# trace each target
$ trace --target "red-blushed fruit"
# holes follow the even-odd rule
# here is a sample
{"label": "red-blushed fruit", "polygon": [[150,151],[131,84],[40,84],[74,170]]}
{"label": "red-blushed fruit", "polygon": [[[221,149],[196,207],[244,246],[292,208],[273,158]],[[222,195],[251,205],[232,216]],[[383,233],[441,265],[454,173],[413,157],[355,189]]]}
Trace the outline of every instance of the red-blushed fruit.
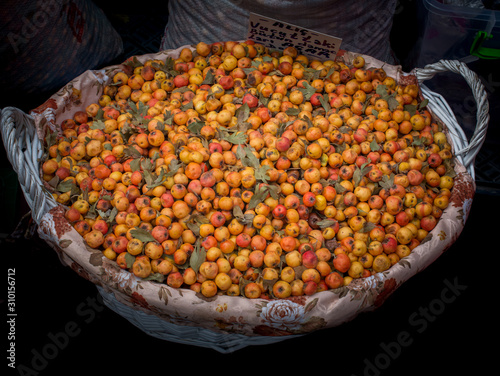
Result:
{"label": "red-blushed fruit", "polygon": [[351,262],[349,258],[346,254],[342,253],[338,253],[334,258],[333,261],[333,265],[335,269],[342,273],[346,273],[349,270]]}
{"label": "red-blushed fruit", "polygon": [[[348,63],[312,60],[292,48],[272,52],[257,43],[227,41],[212,44],[200,43],[182,51],[173,61],[174,77],[167,73],[163,62],[150,60],[113,76],[113,84],[105,86],[99,100],[77,109],[60,123],[61,135],[47,139],[47,158],[41,166],[42,179],[54,189],[53,196],[59,204],[66,205],[65,217],[90,246],[100,250],[111,261],[141,279],[157,273],[165,276],[163,283],[175,288],[188,288],[207,299],[222,295],[278,300],[309,295],[347,285],[353,280],[386,270],[417,248],[436,225],[451,201],[453,185],[449,161],[453,156],[444,131],[424,107],[412,114],[405,110],[406,105],[419,106],[418,85],[399,83],[382,68],[366,68],[364,58],[357,57]],[[396,100],[389,102],[382,92]]]}
{"label": "red-blushed fruit", "polygon": [[81,219],[81,213],[76,209],[72,207],[68,209],[65,214],[65,218],[70,222],[75,222]]}
{"label": "red-blushed fruit", "polygon": [[257,97],[253,95],[248,93],[243,96],[242,102],[243,104],[247,104],[250,108],[256,108],[258,105],[258,99]]}
{"label": "red-blushed fruit", "polygon": [[302,255],[302,265],[307,268],[313,269],[314,267],[315,269],[318,264],[318,258],[316,254],[313,250],[307,250],[309,251],[305,251]]}
{"label": "red-blushed fruit", "polygon": [[338,288],[342,286],[344,280],[341,274],[335,271],[330,272],[325,278],[325,282],[329,288],[334,289]]}

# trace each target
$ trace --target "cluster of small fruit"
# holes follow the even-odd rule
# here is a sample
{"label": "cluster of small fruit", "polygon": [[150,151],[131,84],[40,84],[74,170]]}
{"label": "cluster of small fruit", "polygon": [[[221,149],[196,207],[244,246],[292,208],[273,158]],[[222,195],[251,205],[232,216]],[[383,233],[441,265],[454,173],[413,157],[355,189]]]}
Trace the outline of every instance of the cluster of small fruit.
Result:
{"label": "cluster of small fruit", "polygon": [[66,218],[83,237],[89,247],[102,250],[103,255],[142,279],[157,281],[176,288],[189,288],[209,297],[220,294],[253,298],[287,298],[347,286],[352,280],[385,271],[412,252],[435,226],[449,202],[454,175],[451,147],[441,126],[432,119],[424,101],[419,101],[419,88],[416,84],[400,85],[381,68],[366,68],[362,55],[349,62],[310,60],[291,46],[282,51],[270,51],[262,45],[250,42],[198,43],[195,48],[182,48],[178,57],[141,62],[130,58],[106,87],[98,102],[78,111],[60,124],[60,132],[47,134],[43,176],[56,201],[67,207]]}

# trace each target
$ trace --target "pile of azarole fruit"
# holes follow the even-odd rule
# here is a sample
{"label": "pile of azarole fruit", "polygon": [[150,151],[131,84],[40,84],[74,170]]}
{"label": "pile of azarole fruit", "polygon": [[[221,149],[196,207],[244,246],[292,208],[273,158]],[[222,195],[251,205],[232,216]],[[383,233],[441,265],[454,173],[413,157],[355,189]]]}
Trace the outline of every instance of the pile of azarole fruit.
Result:
{"label": "pile of azarole fruit", "polygon": [[208,297],[221,294],[251,298],[282,298],[304,295],[348,285],[352,280],[385,271],[412,252],[434,227],[448,204],[453,182],[452,149],[440,125],[434,121],[419,97],[418,85],[400,85],[381,68],[367,70],[363,57],[357,56],[351,63],[311,60],[289,47],[282,51],[271,51],[259,44],[248,42],[198,43],[195,48],[181,48],[177,59],[138,61],[136,57],[126,62],[129,73],[117,72],[97,102],[79,110],[60,124],[60,132],[46,134],[47,155],[42,164],[43,178],[53,189],[55,201],[67,207],[66,218],[90,247],[102,250],[103,255],[138,277],[178,288],[189,288]]}

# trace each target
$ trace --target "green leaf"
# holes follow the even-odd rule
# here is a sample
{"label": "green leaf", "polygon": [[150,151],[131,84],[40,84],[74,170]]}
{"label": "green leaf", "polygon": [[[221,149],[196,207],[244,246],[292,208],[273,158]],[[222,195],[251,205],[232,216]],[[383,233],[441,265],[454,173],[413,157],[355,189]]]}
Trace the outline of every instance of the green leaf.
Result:
{"label": "green leaf", "polygon": [[338,222],[334,219],[327,218],[317,222],[315,223],[322,229],[327,228],[332,226]]}
{"label": "green leaf", "polygon": [[269,97],[265,97],[260,91],[258,94],[259,103],[264,106],[267,107],[268,103],[269,103],[270,99]]}
{"label": "green leaf", "polygon": [[257,68],[252,66],[253,67],[246,68],[242,68],[242,69],[245,73],[247,75],[251,73],[253,71],[257,70]]}
{"label": "green leaf", "polygon": [[124,141],[127,141],[134,132],[133,128],[127,123],[126,123],[121,127],[120,132]]}
{"label": "green leaf", "polygon": [[162,283],[165,279],[165,275],[162,274],[158,272],[157,273],[153,273],[148,276],[144,278],[141,279],[145,280],[154,281],[160,283]]}
{"label": "green leaf", "polygon": [[113,207],[113,208],[109,214],[108,219],[107,217],[107,222],[110,224],[114,222],[115,218],[118,213],[118,209],[115,207]]}
{"label": "green leaf", "polygon": [[250,147],[245,147],[246,159],[248,164],[245,165],[248,167],[252,167],[256,169],[260,168],[260,160],[254,155],[253,151],[255,151],[256,150]]}
{"label": "green leaf", "polygon": [[200,132],[203,127],[204,125],[205,127],[205,122],[201,121],[195,121],[187,125],[189,131],[193,134],[196,135],[200,135]]}
{"label": "green leaf", "polygon": [[279,194],[281,191],[281,187],[275,184],[269,184],[271,185],[267,185],[267,190],[273,199],[279,199]]}
{"label": "green leaf", "polygon": [[168,166],[169,171],[165,174],[165,178],[171,177],[174,176],[182,165],[182,164],[179,160],[175,159],[172,159]]}
{"label": "green leaf", "polygon": [[294,122],[293,121],[290,121],[286,122],[281,122],[278,129],[276,136],[277,138],[281,137],[288,127],[290,125]]}
{"label": "green leaf", "polygon": [[253,195],[250,200],[248,204],[248,209],[252,209],[256,207],[258,203],[264,201],[268,194],[266,187],[266,185],[257,185]]}
{"label": "green leaf", "polygon": [[414,146],[422,146],[424,145],[423,138],[416,136],[415,136],[413,140],[411,145]]}
{"label": "green leaf", "polygon": [[423,99],[425,100],[422,100],[418,106],[418,108],[419,110],[425,108],[428,104],[429,103],[428,99]]}
{"label": "green leaf", "polygon": [[149,107],[141,101],[138,101],[137,104],[131,100],[129,98],[127,102],[129,109],[130,110],[126,111],[132,115],[131,123],[137,126],[142,128],[146,128],[148,121],[144,118],[147,114],[148,109]]}
{"label": "green leaf", "polygon": [[166,174],[162,168],[159,176],[153,173],[149,173],[149,175],[147,169],[145,172],[145,176],[147,175],[148,176],[147,187],[149,189],[151,189],[161,185],[165,182],[166,178]]}
{"label": "green leaf", "polygon": [[199,213],[194,213],[187,219],[186,224],[191,231],[197,236],[199,236],[199,228],[201,224],[206,224],[210,223],[209,219],[205,216]]}
{"label": "green leaf", "polygon": [[346,188],[343,186],[338,182],[336,182],[335,185],[335,189],[337,192],[338,193],[342,193],[346,191]]}
{"label": "green leaf", "polygon": [[269,195],[274,198],[278,199],[280,191],[280,187],[278,185],[262,184],[258,184],[255,189],[254,194],[251,198],[248,204],[248,209],[252,209],[256,207],[258,203],[264,201]]}
{"label": "green leaf", "polygon": [[270,279],[259,278],[261,279],[264,290],[264,291],[268,290],[270,293],[272,297],[276,298],[276,296],[275,296],[272,288],[275,283],[279,280],[279,277],[274,277],[276,278]]}
{"label": "green leaf", "polygon": [[171,112],[169,111],[165,111],[164,116],[164,124],[171,125],[172,125],[173,121],[173,116]]}
{"label": "green leaf", "polygon": [[284,74],[280,71],[276,69],[268,73],[268,76],[272,76],[275,75],[280,76],[284,76]]}
{"label": "green leaf", "polygon": [[409,112],[410,116],[412,116],[416,114],[417,112],[417,105],[406,104],[405,106],[404,104],[404,110]]}
{"label": "green leaf", "polygon": [[127,252],[126,251],[125,257],[124,255],[125,259],[127,268],[128,269],[132,268],[134,261],[135,263],[136,257]]}
{"label": "green leaf", "polygon": [[399,103],[395,97],[391,96],[387,101],[388,102],[388,106],[389,110],[394,111],[399,105]]}
{"label": "green leaf", "polygon": [[194,249],[190,257],[190,259],[189,263],[191,268],[196,272],[198,272],[201,265],[206,259],[206,250],[202,247],[200,245],[200,240],[197,240],[195,244]]}
{"label": "green leaf", "polygon": [[236,204],[233,208],[233,217],[237,219],[242,225],[248,225],[252,224],[254,216],[256,215],[252,214],[244,214],[241,208],[237,205]]}
{"label": "green leaf", "polygon": [[313,125],[313,124],[310,118],[309,117],[304,115],[300,119],[306,122],[308,126],[308,129],[314,126]]}
{"label": "green leaf", "polygon": [[370,222],[369,222],[368,221],[364,223],[362,227],[358,232],[365,233],[369,232],[377,226],[374,223]]}
{"label": "green leaf", "polygon": [[382,84],[378,84],[376,88],[376,94],[380,95],[382,99],[385,99],[389,96],[387,86]]}
{"label": "green leaf", "polygon": [[94,116],[94,120],[100,120],[104,121],[104,110],[101,108],[99,108],[97,113],[95,117]]}
{"label": "green leaf", "polygon": [[376,89],[376,93],[380,95],[382,99],[386,100],[388,104],[388,108],[392,111],[394,111],[399,105],[399,103],[396,98],[396,93],[394,92],[391,94],[389,94],[388,89],[386,85],[378,85]]}
{"label": "green leaf", "polygon": [[246,155],[245,146],[241,145],[240,145],[236,148],[236,152],[235,154],[238,160],[240,160],[244,166],[248,167],[248,166],[245,161]]}
{"label": "green leaf", "polygon": [[142,158],[142,154],[136,149],[133,147],[125,147],[123,153],[125,158]]}
{"label": "green leaf", "polygon": [[54,176],[54,177],[47,182],[48,185],[55,189],[56,189],[58,184],[59,184],[60,180],[59,176],[55,175]]}
{"label": "green leaf", "polygon": [[215,76],[211,70],[209,69],[206,74],[204,79],[202,83],[202,85],[213,85],[215,82]]}
{"label": "green leaf", "polygon": [[240,206],[239,205],[235,205],[233,208],[233,209],[232,213],[235,218],[242,218],[244,214]]}
{"label": "green leaf", "polygon": [[270,179],[271,178],[267,175],[267,171],[271,168],[267,165],[265,165],[255,169],[255,176],[256,180],[259,180],[265,183],[267,183]]}
{"label": "green leaf", "polygon": [[99,201],[97,201],[89,207],[89,209],[85,215],[85,218],[89,218],[94,219],[97,217],[97,213],[96,209],[97,203]]}
{"label": "green leaf", "polygon": [[305,68],[304,71],[304,79],[312,81],[319,78],[321,73],[321,70],[319,70],[312,68]]}
{"label": "green leaf", "polygon": [[199,224],[209,224],[210,222],[210,220],[205,216],[199,213],[194,213],[191,215],[191,219],[195,222]]}
{"label": "green leaf", "polygon": [[133,69],[139,67],[144,65],[138,60],[136,56],[133,56],[132,59],[128,60],[122,64],[129,66]]}
{"label": "green leaf", "polygon": [[49,130],[47,130],[47,134],[45,138],[46,143],[48,148],[49,148],[57,143],[58,132],[56,131],[52,132]]}
{"label": "green leaf", "polygon": [[194,105],[192,101],[190,101],[180,107],[181,110],[184,111],[188,110],[189,109],[193,109],[194,107]]}
{"label": "green leaf", "polygon": [[237,131],[233,133],[229,133],[233,131],[226,129],[228,128],[224,129],[221,128],[223,127],[219,128],[220,138],[221,139],[233,144],[242,144],[246,143],[247,139],[247,135],[245,133]]}
{"label": "green leaf", "polygon": [[161,121],[157,121],[155,128],[160,131],[164,132],[165,134],[165,123]]}
{"label": "green leaf", "polygon": [[94,120],[89,128],[92,129],[96,129],[103,130],[105,129],[105,125],[103,121],[101,120]]}
{"label": "green leaf", "polygon": [[323,95],[322,94],[319,98],[321,104],[325,111],[326,112],[330,111],[331,107],[327,100],[325,99]]}
{"label": "green leaf", "polygon": [[372,167],[373,166],[369,166],[370,161],[365,163],[360,166],[362,167],[356,167],[356,168],[353,175],[354,185],[357,186],[365,175],[371,171]]}
{"label": "green leaf", "polygon": [[457,176],[456,172],[454,168],[454,164],[452,160],[450,159],[444,159],[443,161],[443,165],[446,167],[445,176],[450,176],[448,177],[454,178]]}
{"label": "green leaf", "polygon": [[128,112],[134,115],[138,113],[138,108],[135,102],[130,99],[128,99],[127,102],[129,110]]}
{"label": "green leaf", "polygon": [[151,163],[151,159],[147,158],[142,158],[140,164],[143,171],[152,171],[153,167],[154,167],[152,161]]}
{"label": "green leaf", "polygon": [[345,125],[344,125],[339,128],[338,129],[340,133],[344,134],[348,134],[354,130],[349,126]]}
{"label": "green leaf", "polygon": [[116,216],[118,213],[118,209],[115,207],[113,207],[113,208],[105,212],[102,211],[97,209],[98,214],[100,215],[103,220],[105,220],[106,223],[111,224],[114,220]]}
{"label": "green leaf", "polygon": [[296,116],[300,113],[300,109],[296,108],[290,108],[286,110],[285,113],[290,116]]}
{"label": "green leaf", "polygon": [[372,96],[373,95],[369,94],[366,97],[366,99],[364,103],[363,102],[363,106],[361,112],[364,113],[365,113],[366,108],[370,105],[370,100]]}
{"label": "green leaf", "polygon": [[319,182],[323,187],[330,186],[334,186],[336,182],[336,180],[330,179],[320,179]]}
{"label": "green leaf", "polygon": [[188,228],[188,229],[192,231],[195,236],[199,236],[199,224],[198,224],[187,222],[186,225]]}
{"label": "green leaf", "polygon": [[135,158],[134,160],[130,162],[130,167],[132,171],[132,172],[139,171],[140,171],[140,158]]}
{"label": "green leaf", "polygon": [[190,91],[192,91],[190,87],[186,86],[181,86],[183,87],[179,87],[173,90],[172,92],[183,93]]}
{"label": "green leaf", "polygon": [[316,89],[310,85],[307,81],[304,81],[303,84],[304,88],[297,89],[301,91],[303,95],[305,100],[308,101],[311,97],[316,91]]}
{"label": "green leaf", "polygon": [[151,233],[146,230],[137,227],[131,230],[130,229],[130,233],[133,237],[138,239],[144,242],[144,243],[148,242],[152,242],[156,241],[155,239],[151,234]]}
{"label": "green leaf", "polygon": [[248,118],[250,114],[250,110],[248,105],[249,104],[245,103],[239,107],[236,111],[235,114],[239,123],[245,122]]}
{"label": "green leaf", "polygon": [[151,159],[153,161],[151,162],[155,162],[159,157],[160,159],[160,153],[157,151],[155,151]]}
{"label": "green leaf", "polygon": [[180,72],[176,71],[173,67],[174,67],[173,59],[169,57],[168,57],[166,62],[164,65],[156,62],[154,62],[150,65],[157,70],[163,71],[166,75],[169,78],[177,76]]}
{"label": "green leaf", "polygon": [[389,175],[391,176],[385,175],[383,175],[381,180],[379,183],[379,184],[382,188],[387,189],[391,188],[394,184],[394,174]]}
{"label": "green leaf", "polygon": [[370,147],[371,151],[379,151],[381,148],[381,146],[377,143],[375,139],[370,142]]}
{"label": "green leaf", "polygon": [[325,78],[329,78],[335,71],[335,67],[333,66],[328,69],[330,70],[328,70],[326,75]]}
{"label": "green leaf", "polygon": [[61,182],[57,185],[56,190],[60,192],[68,192],[72,190],[76,185],[74,181],[72,180],[67,180]]}

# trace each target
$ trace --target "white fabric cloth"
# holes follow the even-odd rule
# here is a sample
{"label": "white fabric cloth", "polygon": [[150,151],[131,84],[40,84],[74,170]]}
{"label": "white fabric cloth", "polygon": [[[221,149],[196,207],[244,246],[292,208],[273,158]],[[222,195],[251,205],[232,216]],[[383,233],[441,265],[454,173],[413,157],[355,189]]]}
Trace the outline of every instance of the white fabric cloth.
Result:
{"label": "white fabric cloth", "polygon": [[389,37],[397,0],[374,0],[370,1],[352,0],[256,0],[249,1],[239,0],[217,0],[213,1],[199,0],[169,0],[169,18],[162,41],[161,50],[177,48],[182,45],[203,42],[209,43],[232,40],[245,40],[247,35],[249,12],[255,13],[336,37],[342,38],[341,49],[362,53],[393,64],[394,58],[391,50]]}

